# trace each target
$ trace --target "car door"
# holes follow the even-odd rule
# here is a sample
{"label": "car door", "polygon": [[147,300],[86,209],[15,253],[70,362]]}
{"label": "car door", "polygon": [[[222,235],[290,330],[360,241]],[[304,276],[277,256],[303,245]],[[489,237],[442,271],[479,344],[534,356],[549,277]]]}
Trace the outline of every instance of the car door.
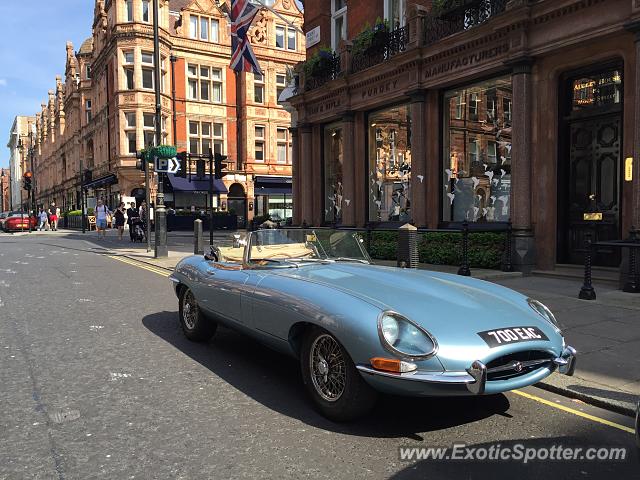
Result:
{"label": "car door", "polygon": [[242,297],[247,287],[245,285],[249,277],[249,273],[237,264],[221,262],[205,262],[200,276],[198,297],[199,305],[207,312],[228,321],[241,324],[245,323],[242,306]]}

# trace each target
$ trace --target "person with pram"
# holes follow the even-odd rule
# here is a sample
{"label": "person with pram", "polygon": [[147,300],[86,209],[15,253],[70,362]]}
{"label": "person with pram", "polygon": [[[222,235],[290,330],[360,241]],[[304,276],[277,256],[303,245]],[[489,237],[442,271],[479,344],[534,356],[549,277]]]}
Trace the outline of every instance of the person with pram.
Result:
{"label": "person with pram", "polygon": [[143,242],[146,237],[146,232],[145,225],[140,216],[139,210],[138,210],[133,202],[131,202],[130,206],[127,210],[127,221],[129,228],[130,238],[131,242]]}

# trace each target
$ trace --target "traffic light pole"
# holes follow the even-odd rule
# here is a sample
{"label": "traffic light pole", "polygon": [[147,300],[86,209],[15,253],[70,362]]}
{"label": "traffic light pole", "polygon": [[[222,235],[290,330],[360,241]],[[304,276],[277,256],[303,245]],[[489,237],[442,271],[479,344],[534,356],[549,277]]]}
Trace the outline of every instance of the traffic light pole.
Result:
{"label": "traffic light pole", "polygon": [[86,221],[85,207],[84,196],[84,170],[83,161],[80,157],[80,186],[81,208],[81,213],[82,233],[84,234],[86,231],[85,223]]}
{"label": "traffic light pole", "polygon": [[210,245],[213,245],[213,235],[214,209],[213,205],[214,183],[214,175],[215,177],[214,169],[213,154],[211,149],[209,149],[209,186],[210,208],[210,214],[209,235]]}
{"label": "traffic light pole", "polygon": [[[153,0],[154,32],[154,59],[155,81],[155,131],[156,147],[162,144],[161,92],[161,59],[159,41],[159,13],[158,0]],[[158,181],[154,218],[155,222],[155,258],[168,258],[166,215],[163,186],[164,182],[164,174],[159,172],[157,181]]]}

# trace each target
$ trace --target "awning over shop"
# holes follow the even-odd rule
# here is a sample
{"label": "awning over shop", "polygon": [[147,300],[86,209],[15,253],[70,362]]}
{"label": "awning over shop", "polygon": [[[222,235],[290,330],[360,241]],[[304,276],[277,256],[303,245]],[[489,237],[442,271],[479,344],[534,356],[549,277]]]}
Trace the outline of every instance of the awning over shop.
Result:
{"label": "awning over shop", "polygon": [[[188,178],[184,178],[176,176],[173,174],[166,174],[174,191],[198,193],[209,193],[210,185],[208,175],[203,178],[192,177],[190,182]],[[222,180],[213,178],[213,193],[227,193],[227,189]]]}
{"label": "awning over shop", "polygon": [[86,189],[95,189],[105,187],[111,185],[117,184],[118,182],[117,176],[112,173],[107,175],[91,181],[84,184],[83,187]]}
{"label": "awning over shop", "polygon": [[254,184],[254,194],[257,195],[288,194],[292,194],[292,177],[272,176],[256,176]]}

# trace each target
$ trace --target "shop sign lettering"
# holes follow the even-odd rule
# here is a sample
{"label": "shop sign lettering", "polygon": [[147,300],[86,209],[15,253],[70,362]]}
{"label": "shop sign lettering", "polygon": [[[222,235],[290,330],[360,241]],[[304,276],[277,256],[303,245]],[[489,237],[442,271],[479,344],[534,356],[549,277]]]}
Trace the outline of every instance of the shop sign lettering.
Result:
{"label": "shop sign lettering", "polygon": [[379,85],[376,85],[362,91],[361,95],[362,99],[369,98],[395,91],[398,83],[398,79],[394,79]]}
{"label": "shop sign lettering", "polygon": [[335,108],[339,107],[341,103],[339,99],[333,99],[326,102],[313,105],[308,108],[308,114],[313,115],[333,110]]}
{"label": "shop sign lettering", "polygon": [[441,64],[426,69],[425,74],[425,78],[428,79],[444,73],[454,71],[465,67],[474,65],[495,57],[505,53],[509,50],[509,44],[503,44],[492,48],[462,56]]}

